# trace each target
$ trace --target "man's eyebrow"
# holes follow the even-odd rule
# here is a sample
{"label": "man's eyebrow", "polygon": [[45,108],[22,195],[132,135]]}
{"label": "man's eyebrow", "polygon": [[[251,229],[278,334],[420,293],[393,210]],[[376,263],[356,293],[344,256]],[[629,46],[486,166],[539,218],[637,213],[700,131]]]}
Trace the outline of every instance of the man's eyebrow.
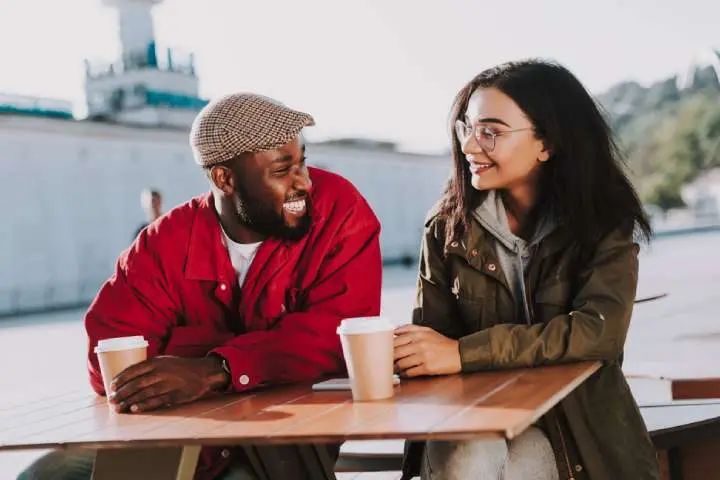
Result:
{"label": "man's eyebrow", "polygon": [[278,158],[273,159],[271,163],[282,163],[292,161],[292,155],[288,154],[281,157],[276,157]]}

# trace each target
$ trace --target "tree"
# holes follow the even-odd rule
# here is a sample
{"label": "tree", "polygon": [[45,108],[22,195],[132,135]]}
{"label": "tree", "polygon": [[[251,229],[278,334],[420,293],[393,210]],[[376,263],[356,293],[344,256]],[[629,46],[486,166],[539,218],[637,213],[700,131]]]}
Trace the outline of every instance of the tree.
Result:
{"label": "tree", "polygon": [[[677,92],[669,82],[658,82],[653,88],[647,90],[647,96],[643,106],[626,115],[622,121],[613,125],[626,152],[633,179],[644,201],[656,204],[664,209],[682,206],[681,187],[707,169],[720,165],[720,96],[715,88],[706,87],[692,92]],[[633,89],[634,102],[637,102],[637,91]]]}

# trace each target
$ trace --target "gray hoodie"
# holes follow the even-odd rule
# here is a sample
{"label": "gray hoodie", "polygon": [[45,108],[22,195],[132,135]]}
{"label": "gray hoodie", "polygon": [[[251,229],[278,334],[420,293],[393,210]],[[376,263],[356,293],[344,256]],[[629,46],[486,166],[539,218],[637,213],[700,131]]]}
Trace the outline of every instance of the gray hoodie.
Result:
{"label": "gray hoodie", "polygon": [[519,312],[523,310],[527,324],[532,324],[532,314],[528,302],[525,284],[525,270],[533,254],[540,242],[556,228],[557,224],[552,214],[545,214],[540,220],[532,239],[528,242],[517,236],[510,231],[505,208],[501,196],[494,190],[490,190],[482,204],[472,212],[473,218],[479,222],[497,241],[494,248],[502,269],[505,273]]}

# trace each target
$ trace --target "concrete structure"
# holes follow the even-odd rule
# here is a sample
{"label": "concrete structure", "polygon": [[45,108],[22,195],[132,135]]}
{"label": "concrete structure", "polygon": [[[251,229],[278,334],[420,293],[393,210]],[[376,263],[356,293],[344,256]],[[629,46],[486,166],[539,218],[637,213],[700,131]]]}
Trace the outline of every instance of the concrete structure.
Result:
{"label": "concrete structure", "polygon": [[86,60],[85,90],[89,118],[110,120],[130,124],[154,126],[185,127],[190,125],[197,111],[208,102],[198,97],[198,83],[192,54],[184,54],[172,48],[160,53],[156,46],[151,8],[163,0],[104,0],[105,4],[117,10],[118,28],[122,50],[120,58],[110,62]]}
{"label": "concrete structure", "polygon": [[[3,227],[0,235],[0,314],[81,304],[91,300],[101,282],[111,275],[115,258],[132,240],[131,236],[143,218],[138,195],[144,187],[151,186],[162,191],[166,210],[208,190],[207,180],[191,158],[186,129],[146,128],[94,121],[79,121],[35,114],[0,114],[0,197]],[[446,157],[409,154],[365,144],[308,144],[308,162],[341,174],[355,183],[375,209],[383,224],[382,247],[386,262],[414,262],[417,257],[420,235],[426,213],[441,193],[450,165]]]}
{"label": "concrete structure", "polygon": [[[85,85],[88,103],[88,119],[73,119],[71,103],[58,100],[17,96],[0,96],[0,197],[3,227],[0,234],[0,315],[85,304],[93,298],[100,284],[112,274],[116,256],[133,241],[132,235],[144,218],[139,203],[140,192],[148,186],[161,190],[165,211],[208,190],[207,180],[192,159],[188,141],[189,125],[206,101],[198,97],[198,83],[191,55],[183,60],[171,49],[161,59],[156,51],[151,10],[160,0],[104,0],[107,5],[117,9],[122,55],[111,63],[87,62]],[[386,263],[415,263],[425,214],[441,194],[450,166],[447,155],[433,156],[401,153],[388,143],[354,140],[307,145],[308,163],[334,171],[353,181],[375,209],[383,225],[382,248]]]}

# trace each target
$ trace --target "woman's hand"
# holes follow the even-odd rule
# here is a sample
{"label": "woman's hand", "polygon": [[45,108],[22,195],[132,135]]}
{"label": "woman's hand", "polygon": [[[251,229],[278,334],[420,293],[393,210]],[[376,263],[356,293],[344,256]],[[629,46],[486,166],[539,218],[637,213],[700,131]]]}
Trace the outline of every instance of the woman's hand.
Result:
{"label": "woman's hand", "polygon": [[405,325],[395,330],[396,337],[394,341],[394,353],[395,371],[404,377],[413,377],[425,375],[443,375],[459,373],[461,369],[461,362],[458,341],[444,336],[431,328],[414,325]]}

